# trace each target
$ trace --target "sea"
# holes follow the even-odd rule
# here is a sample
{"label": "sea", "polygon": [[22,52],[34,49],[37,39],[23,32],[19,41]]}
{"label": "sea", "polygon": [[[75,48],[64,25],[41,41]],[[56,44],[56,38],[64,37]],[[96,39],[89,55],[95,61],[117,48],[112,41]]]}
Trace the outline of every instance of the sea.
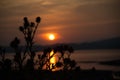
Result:
{"label": "sea", "polygon": [[98,70],[107,70],[116,71],[120,71],[120,66],[111,65],[103,64],[98,63],[100,62],[104,62],[109,61],[120,60],[120,50],[116,49],[111,49],[113,50],[108,49],[110,50],[78,50],[74,52],[71,56],[71,60],[72,59],[76,61],[78,66],[80,66],[81,69],[92,69],[93,67]]}
{"label": "sea", "polygon": [[[120,71],[120,66],[112,65],[101,64],[98,62],[111,61],[116,60],[120,60],[120,49],[106,49],[108,50],[105,49],[103,50],[75,50],[74,53],[71,54],[71,59],[76,61],[78,67],[79,65],[81,69],[92,69],[93,67],[97,70],[107,70],[116,71]],[[6,56],[6,58],[13,59],[14,53],[7,53]],[[37,53],[39,53],[38,51]]]}

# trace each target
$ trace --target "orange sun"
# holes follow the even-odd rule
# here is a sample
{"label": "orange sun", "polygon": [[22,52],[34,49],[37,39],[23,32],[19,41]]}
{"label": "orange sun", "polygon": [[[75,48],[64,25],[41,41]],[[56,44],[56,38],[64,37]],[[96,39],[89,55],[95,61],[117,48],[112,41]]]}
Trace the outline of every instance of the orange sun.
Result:
{"label": "orange sun", "polygon": [[53,34],[51,34],[48,36],[49,40],[55,40],[55,35]]}

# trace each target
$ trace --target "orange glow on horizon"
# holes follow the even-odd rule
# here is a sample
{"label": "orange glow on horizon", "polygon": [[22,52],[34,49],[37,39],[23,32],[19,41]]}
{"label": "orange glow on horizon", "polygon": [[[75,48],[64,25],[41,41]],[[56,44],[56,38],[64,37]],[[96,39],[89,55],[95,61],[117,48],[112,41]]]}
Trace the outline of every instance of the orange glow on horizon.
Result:
{"label": "orange glow on horizon", "polygon": [[44,34],[40,34],[38,38],[42,38],[42,40],[49,41],[55,41],[53,42],[57,41],[60,37],[57,33],[42,33]]}

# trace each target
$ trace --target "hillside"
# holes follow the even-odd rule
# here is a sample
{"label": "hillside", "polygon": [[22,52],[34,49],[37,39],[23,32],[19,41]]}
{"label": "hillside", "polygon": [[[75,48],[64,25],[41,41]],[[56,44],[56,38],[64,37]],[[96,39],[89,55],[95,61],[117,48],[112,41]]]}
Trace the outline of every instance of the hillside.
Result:
{"label": "hillside", "polygon": [[[91,42],[77,43],[69,43],[68,45],[72,46],[75,50],[86,49],[120,49],[120,37],[116,37],[118,38],[114,38],[103,40],[95,41]],[[37,51],[39,51],[46,47],[50,46],[55,47],[53,46],[61,45],[61,43],[58,43],[57,44],[49,45],[41,46],[43,45],[38,45],[34,46],[34,50]],[[6,52],[13,52],[13,49],[9,47],[4,47],[6,48]],[[21,46],[21,49],[23,50],[26,48],[23,46]],[[62,43],[62,44],[66,44],[64,43]]]}

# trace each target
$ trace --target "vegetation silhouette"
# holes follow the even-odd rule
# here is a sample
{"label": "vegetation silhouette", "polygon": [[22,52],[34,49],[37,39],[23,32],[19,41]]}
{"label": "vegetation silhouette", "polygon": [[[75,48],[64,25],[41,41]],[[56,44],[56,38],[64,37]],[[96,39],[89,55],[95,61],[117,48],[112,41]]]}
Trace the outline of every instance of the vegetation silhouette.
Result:
{"label": "vegetation silhouette", "polygon": [[[41,71],[45,65],[46,66],[46,70],[51,70],[56,68],[63,67],[62,70],[66,70],[64,69],[68,70],[73,68],[74,66],[75,68],[76,62],[75,61],[70,59],[71,52],[72,54],[73,52],[73,48],[67,45],[64,44],[60,45],[50,48],[52,47],[48,47],[43,50],[43,54],[42,55],[38,55],[39,62],[38,60],[38,62],[40,67],[39,68]],[[59,59],[55,62],[57,63],[52,64],[54,63],[50,63],[50,59],[54,57],[54,56],[56,57]],[[52,50],[53,52],[53,53],[51,56],[50,54]],[[60,53],[60,55],[55,56],[56,54]],[[66,63],[66,60],[70,60],[68,61]]]}
{"label": "vegetation silhouette", "polygon": [[10,59],[5,58],[5,48],[0,47],[0,58],[1,56],[0,66],[1,70],[6,71],[10,71],[11,70],[12,62]]}
{"label": "vegetation silhouette", "polygon": [[[75,68],[76,63],[75,61],[70,59],[71,52],[72,53],[74,52],[73,48],[67,45],[63,44],[56,46],[52,47],[48,47],[42,50],[43,54],[37,55],[38,57],[38,61],[34,62],[34,58],[36,55],[36,53],[33,48],[34,42],[34,37],[37,30],[38,26],[41,21],[41,18],[39,17],[36,18],[36,23],[32,22],[29,22],[28,18],[26,17],[24,17],[24,21],[23,26],[21,26],[19,27],[20,33],[21,31],[23,35],[26,43],[24,52],[22,53],[23,50],[19,47],[20,41],[18,37],[14,37],[16,38],[12,41],[11,40],[10,46],[14,49],[15,53],[14,58],[15,65],[15,69],[21,70],[25,69],[30,70],[34,70],[34,65],[37,64],[39,65],[39,70],[43,70],[44,69],[52,71],[54,69],[60,67],[64,67],[61,69],[65,70],[69,70],[73,68],[74,66]],[[60,56],[56,56],[58,57],[58,61],[57,62],[53,64],[54,63],[50,63],[50,59],[56,54],[58,53],[62,54]],[[54,52],[51,56],[50,54],[52,50]],[[31,57],[28,59],[26,60],[26,58],[27,56]],[[26,63],[23,67],[23,63],[25,62],[25,59],[26,61]],[[66,57],[64,56],[67,55]]]}
{"label": "vegetation silhouette", "polygon": [[[37,55],[35,50],[34,49],[34,40],[35,34],[41,21],[41,18],[39,17],[36,18],[35,22],[30,22],[27,17],[24,17],[23,20],[23,26],[21,26],[19,27],[19,31],[22,32],[25,42],[25,47],[21,47],[20,44],[20,39],[17,37],[16,37],[11,41],[10,45],[14,50],[15,54],[14,55],[14,59],[12,60],[6,58],[5,48],[1,47],[0,48],[0,79],[3,80],[113,80],[112,73],[111,71],[98,71],[94,68],[93,68],[90,70],[81,70],[79,66],[77,66],[75,60],[71,60],[71,55],[74,51],[74,49],[70,46],[66,44],[62,44],[55,46],[51,46],[44,48],[41,52],[43,53]],[[57,59],[55,63],[51,63],[51,61],[50,60],[54,57],[58,58]],[[36,65],[38,65],[38,69],[37,70],[33,67]],[[36,55],[38,59],[36,60],[35,61],[35,57]],[[8,77],[3,77],[6,76]],[[52,51],[52,55],[51,53]]]}

